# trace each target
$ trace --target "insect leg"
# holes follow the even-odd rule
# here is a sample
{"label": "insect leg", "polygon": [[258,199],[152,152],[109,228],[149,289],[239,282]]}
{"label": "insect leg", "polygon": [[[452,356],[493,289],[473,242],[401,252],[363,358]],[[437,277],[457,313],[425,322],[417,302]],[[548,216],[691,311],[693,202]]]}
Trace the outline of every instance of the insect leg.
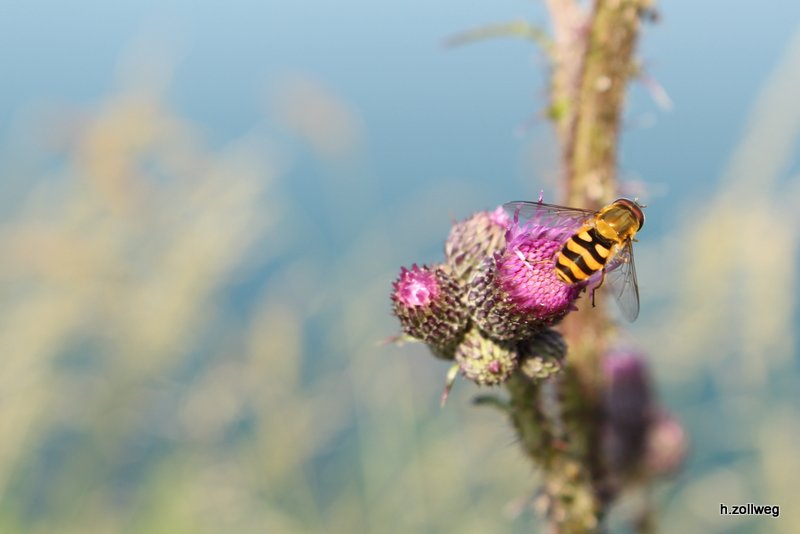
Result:
{"label": "insect leg", "polygon": [[601,270],[600,272],[599,279],[599,283],[593,286],[591,289],[592,307],[595,307],[595,294],[598,289],[603,285],[605,277],[605,270]]}

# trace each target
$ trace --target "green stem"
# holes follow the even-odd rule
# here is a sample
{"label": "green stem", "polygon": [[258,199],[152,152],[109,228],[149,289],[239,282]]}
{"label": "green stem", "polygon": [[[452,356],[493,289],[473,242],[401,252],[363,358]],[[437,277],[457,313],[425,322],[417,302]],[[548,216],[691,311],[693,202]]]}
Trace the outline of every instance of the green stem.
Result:
{"label": "green stem", "polygon": [[510,394],[509,409],[509,415],[525,452],[535,463],[547,465],[549,452],[552,450],[553,438],[548,422],[541,407],[540,394],[540,385],[519,371],[516,371],[505,384]]}
{"label": "green stem", "polygon": [[575,105],[575,112],[571,125],[571,133],[564,147],[564,177],[567,186],[566,200],[569,205],[588,208],[597,208],[611,200],[616,193],[616,177],[619,128],[628,81],[635,70],[635,60],[634,56],[640,25],[640,13],[651,4],[649,0],[597,0],[590,21],[590,29],[582,63],[582,68]]}
{"label": "green stem", "polygon": [[[635,51],[640,25],[640,13],[650,6],[650,0],[595,0],[591,13],[585,14],[575,0],[548,0],[554,26],[554,68],[551,89],[551,112],[562,147],[564,203],[571,206],[596,209],[612,200],[617,191],[616,173],[620,122],[628,82],[635,69]],[[602,307],[592,309],[584,304],[583,309],[567,316],[561,328],[569,347],[567,365],[556,383],[559,421],[552,421],[543,413],[541,388],[522,375],[516,375],[506,384],[511,396],[511,418],[526,452],[544,471],[545,509],[551,531],[561,533],[598,532],[610,501],[603,489],[604,472],[600,454],[601,428],[601,358],[608,348],[614,335],[612,322]],[[561,426],[563,442],[553,427]]]}

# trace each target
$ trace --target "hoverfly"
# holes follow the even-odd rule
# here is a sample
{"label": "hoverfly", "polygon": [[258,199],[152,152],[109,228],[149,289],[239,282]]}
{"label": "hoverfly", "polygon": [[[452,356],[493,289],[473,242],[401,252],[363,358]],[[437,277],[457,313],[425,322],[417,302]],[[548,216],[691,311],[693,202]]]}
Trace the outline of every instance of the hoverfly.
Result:
{"label": "hoverfly", "polygon": [[513,217],[517,217],[521,220],[529,220],[541,225],[571,225],[578,228],[554,257],[556,274],[562,282],[571,285],[586,281],[595,274],[600,273],[600,281],[595,290],[606,280],[625,318],[633,322],[639,314],[639,296],[632,247],[634,237],[644,224],[643,206],[632,200],[620,198],[597,211],[533,202],[519,201],[506,203],[503,207]]}

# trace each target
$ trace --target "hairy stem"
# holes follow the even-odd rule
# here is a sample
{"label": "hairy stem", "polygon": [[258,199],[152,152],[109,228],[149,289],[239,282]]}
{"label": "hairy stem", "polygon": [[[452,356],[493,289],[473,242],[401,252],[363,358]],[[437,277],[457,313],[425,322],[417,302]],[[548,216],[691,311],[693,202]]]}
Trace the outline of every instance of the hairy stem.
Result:
{"label": "hairy stem", "polygon": [[570,205],[589,208],[596,208],[612,199],[616,192],[616,174],[619,125],[628,81],[634,70],[634,55],[640,24],[640,13],[650,4],[649,0],[597,0],[590,18],[586,45],[584,49],[579,84],[574,104],[575,112],[570,125],[571,130],[563,145],[564,163],[564,178],[566,185],[566,202]]}
{"label": "hairy stem", "polygon": [[[575,0],[548,0],[554,30],[553,67],[550,110],[561,145],[563,202],[571,206],[596,209],[613,199],[617,191],[616,175],[619,131],[627,84],[634,70],[634,56],[640,25],[640,14],[650,6],[650,0],[596,0],[588,12]],[[526,453],[544,470],[544,510],[552,532],[565,533],[598,531],[611,499],[605,488],[600,442],[602,356],[610,346],[614,327],[603,307],[591,308],[584,303],[583,310],[568,315],[561,327],[570,349],[566,367],[556,383],[556,403],[559,407],[558,422],[543,416],[541,391],[524,377],[516,376],[507,384],[511,395],[511,417]],[[554,425],[562,427],[563,440],[555,438]]]}

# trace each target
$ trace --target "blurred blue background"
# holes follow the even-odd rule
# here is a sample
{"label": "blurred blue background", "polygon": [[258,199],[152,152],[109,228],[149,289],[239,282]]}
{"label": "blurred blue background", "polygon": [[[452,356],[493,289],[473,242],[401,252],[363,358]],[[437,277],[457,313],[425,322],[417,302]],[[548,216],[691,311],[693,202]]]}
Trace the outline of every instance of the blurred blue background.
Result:
{"label": "blurred blue background", "polygon": [[[538,1],[405,2],[394,5],[352,0],[341,2],[3,2],[0,6],[0,239],[3,245],[0,386],[0,531],[322,531],[528,531],[532,514],[508,514],[508,503],[537,487],[503,420],[467,404],[477,389],[460,382],[446,411],[436,405],[445,369],[418,347],[377,347],[398,328],[389,311],[389,285],[401,265],[437,261],[451,221],[515,198],[557,197],[557,147],[545,116],[547,60],[531,43],[501,38],[449,50],[441,44],[449,35],[486,24],[520,19],[547,26],[546,10]],[[800,427],[795,392],[798,384],[797,311],[800,99],[800,5],[786,0],[769,3],[662,2],[660,23],[645,26],[640,52],[644,72],[667,91],[672,107],[659,106],[644,83],[633,81],[625,117],[620,167],[623,190],[647,202],[648,225],[636,250],[644,311],[625,339],[649,352],[663,402],[685,422],[693,446],[684,473],[658,489],[665,531],[763,531],[767,520],[719,518],[719,502],[780,504],[784,515],[767,526],[787,533],[800,519],[792,508]]]}

